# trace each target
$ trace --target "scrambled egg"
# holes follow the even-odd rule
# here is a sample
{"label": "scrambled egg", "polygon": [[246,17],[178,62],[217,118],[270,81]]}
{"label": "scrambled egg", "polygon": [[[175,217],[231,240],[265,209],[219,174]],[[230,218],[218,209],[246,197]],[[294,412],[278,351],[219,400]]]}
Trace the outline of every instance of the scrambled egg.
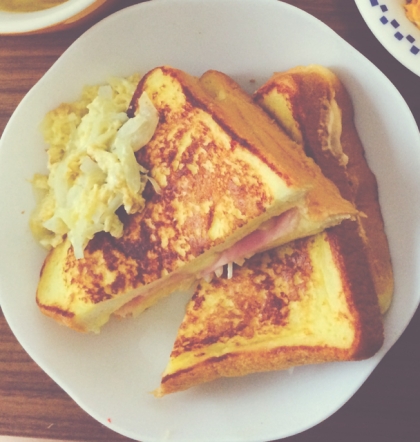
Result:
{"label": "scrambled egg", "polygon": [[412,22],[418,27],[420,27],[420,0],[410,0],[412,1],[408,1],[405,7],[407,18]]}
{"label": "scrambled egg", "polygon": [[80,100],[72,104],[65,103],[47,114],[42,124],[42,131],[48,146],[48,175],[34,175],[33,184],[39,195],[39,200],[30,222],[32,231],[41,244],[48,249],[57,246],[66,235],[72,244],[76,258],[81,258],[85,247],[97,232],[105,231],[116,237],[121,237],[124,228],[115,211],[122,205],[128,214],[143,210],[145,203],[142,193],[148,179],[146,170],[138,164],[134,153],[150,141],[158,124],[158,113],[147,95],[143,94],[140,99],[138,115],[130,119],[125,114],[139,79],[138,75],[127,78],[113,78],[106,85],[86,87]]}

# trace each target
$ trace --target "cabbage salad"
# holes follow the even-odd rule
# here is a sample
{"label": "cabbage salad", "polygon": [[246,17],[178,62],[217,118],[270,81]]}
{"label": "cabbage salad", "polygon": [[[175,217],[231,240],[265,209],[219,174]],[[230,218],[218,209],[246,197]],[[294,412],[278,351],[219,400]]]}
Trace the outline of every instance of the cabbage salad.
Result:
{"label": "cabbage salad", "polygon": [[148,143],[155,132],[158,122],[158,113],[145,92],[140,98],[138,114],[134,118],[128,119],[126,112],[139,80],[138,74],[127,78],[111,78],[106,85],[84,87],[81,99],[73,103],[64,103],[46,115],[41,127],[45,139],[48,145],[48,175],[35,174],[32,182],[38,196],[37,206],[31,218],[31,230],[42,246],[48,249],[55,247],[67,237],[72,244],[76,258],[82,258],[84,249],[95,234],[101,231],[109,232],[113,237],[120,237],[123,232],[123,226],[116,213],[117,209],[123,206],[127,213],[132,214],[142,210],[146,204],[142,194],[148,179],[147,172],[136,160],[135,152]]}

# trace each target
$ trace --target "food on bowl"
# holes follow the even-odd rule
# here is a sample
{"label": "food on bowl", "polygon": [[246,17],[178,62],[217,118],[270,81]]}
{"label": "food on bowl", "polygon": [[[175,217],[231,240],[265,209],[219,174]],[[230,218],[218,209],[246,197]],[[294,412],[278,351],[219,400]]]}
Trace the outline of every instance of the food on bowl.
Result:
{"label": "food on bowl", "polygon": [[0,0],[0,34],[6,35],[29,34],[36,34],[50,32],[54,32],[72,28],[81,23],[85,18],[89,17],[98,16],[100,11],[106,11],[107,5],[111,5],[115,0],[96,0],[34,1],[25,0],[21,1],[17,0]]}
{"label": "food on bowl", "polygon": [[64,3],[69,0],[0,0],[0,10],[11,12],[32,12],[51,8],[60,4]]}
{"label": "food on bowl", "polygon": [[412,22],[418,27],[420,27],[420,0],[408,0],[406,5],[404,6],[406,13],[407,18]]}

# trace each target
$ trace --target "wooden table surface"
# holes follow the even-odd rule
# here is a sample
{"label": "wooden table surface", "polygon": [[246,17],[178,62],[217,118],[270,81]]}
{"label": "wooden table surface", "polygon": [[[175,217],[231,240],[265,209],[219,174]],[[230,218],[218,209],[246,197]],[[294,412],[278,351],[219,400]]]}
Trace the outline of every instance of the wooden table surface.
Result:
{"label": "wooden table surface", "polygon": [[[418,311],[403,335],[356,394],[335,414],[317,426],[302,433],[283,440],[289,442],[339,441],[343,442],[364,441],[399,442],[414,442],[420,439],[420,312]],[[13,336],[0,310],[0,435],[6,435],[86,441],[119,441],[128,440],[104,427],[79,408],[28,356]],[[96,17],[85,22],[72,29],[53,34],[25,36],[0,36],[0,135],[12,113],[22,98],[73,41],[91,26],[93,22],[114,11],[142,1],[128,0],[119,0]],[[349,0],[286,0],[322,20],[382,70],[399,90],[407,102],[419,125],[420,119],[420,79],[397,62],[377,41],[362,19],[353,1]]]}

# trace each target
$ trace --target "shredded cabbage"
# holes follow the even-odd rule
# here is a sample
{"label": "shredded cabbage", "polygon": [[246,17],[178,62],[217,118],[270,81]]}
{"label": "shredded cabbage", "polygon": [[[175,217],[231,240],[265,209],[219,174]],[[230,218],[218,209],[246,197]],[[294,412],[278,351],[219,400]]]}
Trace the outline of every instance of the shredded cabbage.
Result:
{"label": "shredded cabbage", "polygon": [[125,113],[139,79],[137,75],[126,79],[112,78],[107,85],[86,88],[80,100],[71,104],[63,104],[46,116],[42,127],[45,139],[49,145],[48,152],[48,176],[36,175],[33,180],[33,185],[41,195],[31,219],[31,227],[34,234],[45,248],[57,247],[66,234],[73,247],[76,258],[82,258],[84,249],[89,241],[97,232],[104,231],[119,238],[123,232],[123,226],[115,211],[122,205],[129,215],[144,209],[145,202],[142,193],[147,182],[147,171],[136,161],[135,152],[148,143],[155,132],[158,122],[158,113],[149,98],[145,93],[140,97],[138,114],[130,120]]}

